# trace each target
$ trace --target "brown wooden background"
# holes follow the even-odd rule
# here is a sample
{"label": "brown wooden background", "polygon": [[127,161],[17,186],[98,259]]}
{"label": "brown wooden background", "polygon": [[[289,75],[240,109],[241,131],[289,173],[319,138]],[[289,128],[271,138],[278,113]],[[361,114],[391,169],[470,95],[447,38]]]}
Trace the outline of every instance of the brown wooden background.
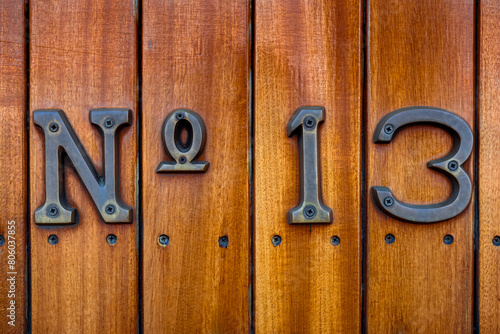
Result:
{"label": "brown wooden background", "polygon": [[[500,248],[491,241],[500,234],[500,1],[493,0],[1,0],[0,9],[0,235],[7,239],[8,221],[16,221],[16,327],[8,326],[8,242],[0,246],[0,333],[500,333]],[[90,108],[130,108],[133,112],[132,126],[124,129],[119,137],[121,198],[135,209],[133,224],[105,225],[72,167],[65,166],[68,201],[79,210],[79,225],[46,229],[34,224],[34,210],[45,201],[43,132],[33,124],[33,110],[54,108],[63,109],[98,171],[102,171],[102,138],[88,120]],[[474,197],[468,208],[454,219],[431,225],[408,224],[388,217],[375,208],[368,189],[375,184],[390,187],[398,199],[417,204],[441,202],[451,194],[451,185],[444,176],[425,167],[428,161],[449,153],[453,139],[442,129],[426,125],[407,128],[388,145],[373,145],[372,134],[379,120],[392,110],[417,104],[447,109],[463,117],[475,132],[475,150],[464,166],[474,183]],[[332,225],[290,226],[286,213],[299,202],[299,169],[297,137],[286,137],[286,125],[298,106],[317,105],[326,107],[326,118],[319,131],[323,200],[335,213]],[[167,159],[161,137],[163,119],[178,107],[195,110],[207,126],[207,145],[199,160],[211,161],[207,174],[156,174],[158,163]],[[169,235],[169,246],[159,245],[158,236]],[[114,246],[105,241],[111,232],[119,238]],[[58,245],[46,242],[50,234],[58,235]],[[388,233],[396,236],[393,245],[383,241]],[[442,241],[447,233],[455,238],[450,246]],[[281,236],[282,244],[273,246],[273,236]],[[220,237],[227,237],[228,247],[219,246]],[[340,245],[330,243],[331,236],[339,236]]]}

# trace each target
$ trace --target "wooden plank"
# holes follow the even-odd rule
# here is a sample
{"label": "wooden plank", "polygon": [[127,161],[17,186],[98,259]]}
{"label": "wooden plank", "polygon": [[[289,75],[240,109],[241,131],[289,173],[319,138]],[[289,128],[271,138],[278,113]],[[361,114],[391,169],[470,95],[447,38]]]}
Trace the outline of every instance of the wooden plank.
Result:
{"label": "wooden plank", "polygon": [[[249,131],[249,2],[245,0],[200,1],[194,0],[178,1],[144,0],[143,5],[143,121],[142,131],[144,255],[143,273],[144,315],[144,331],[148,333],[245,333],[250,331],[249,300],[250,278]],[[157,174],[156,170],[160,162],[169,160],[162,142],[162,123],[167,115],[179,108],[187,108],[199,114],[206,125],[207,139],[204,152],[198,160],[211,162],[207,173],[175,174]],[[169,237],[170,243],[165,247],[160,246],[158,239],[163,233]],[[227,248],[220,247],[218,241],[221,236],[227,236],[229,241]]]}
{"label": "wooden plank", "polygon": [[0,142],[2,146],[2,153],[0,157],[0,165],[2,169],[0,176],[0,235],[3,239],[0,243],[0,304],[1,310],[0,333],[24,333],[26,328],[26,255],[27,233],[27,150],[26,139],[27,133],[25,125],[26,119],[26,62],[24,0],[8,0],[0,2],[0,125]]}
{"label": "wooden plank", "polygon": [[498,80],[500,73],[500,47],[498,43],[500,36],[500,28],[498,24],[500,17],[500,5],[497,1],[483,0],[480,7],[479,74],[480,85],[479,90],[479,100],[480,106],[479,119],[480,123],[479,160],[479,212],[480,216],[479,249],[479,327],[481,333],[495,333],[500,331],[500,282],[499,278],[500,270],[498,266],[500,259],[500,249],[498,240],[493,238],[500,236],[500,184],[498,180],[500,169],[498,165],[500,142],[500,120],[498,98],[500,91],[500,84]]}
{"label": "wooden plank", "polygon": [[[474,0],[438,1],[425,0],[395,1],[375,0],[369,2],[368,40],[367,115],[367,190],[376,185],[389,187],[398,200],[415,204],[436,203],[448,199],[452,186],[445,176],[426,167],[427,162],[447,154],[453,146],[451,137],[445,130],[429,125],[411,126],[400,132],[389,145],[373,144],[372,139],[376,125],[384,115],[399,108],[420,105],[442,108],[458,114],[474,129],[474,64]],[[367,330],[374,333],[396,332],[415,333],[472,333],[473,289],[473,202],[457,217],[444,222],[427,225],[410,224],[390,218],[377,209],[368,193],[367,204],[368,243]],[[473,155],[463,166],[472,179]],[[448,233],[455,238],[451,245],[444,244],[443,239]],[[391,245],[384,241],[387,234],[395,235],[395,242]]]}
{"label": "wooden plank", "polygon": [[[361,2],[353,0],[334,1],[318,0],[273,1],[257,0],[255,12],[256,32],[255,163],[255,332],[270,333],[300,333],[359,332],[361,327],[361,231],[360,227],[361,187]],[[287,211],[299,204],[299,158],[297,137],[288,138],[286,134],[287,123],[297,108],[303,106],[325,106],[326,119],[319,129],[320,159],[324,203],[333,210],[333,223],[329,225],[288,225]],[[282,239],[281,245],[274,247],[271,239],[278,234]],[[340,244],[334,247],[330,241],[332,236],[340,236]]]}
{"label": "wooden plank", "polygon": [[[128,108],[133,111],[132,126],[123,129],[118,141],[120,192],[124,203],[135,208],[137,149],[136,129],[137,125],[137,42],[136,11],[132,1],[84,0],[30,1],[30,112],[43,108],[58,108],[64,111],[95,166],[100,173],[103,160],[102,138],[96,127],[89,123],[89,111],[93,108]],[[136,241],[136,221],[132,224],[105,224],[100,217],[89,194],[73,169],[66,164],[66,187],[69,203],[79,211],[79,223],[75,226],[46,229],[31,223],[32,261],[32,332],[73,333],[85,332],[132,333],[137,332],[138,296],[138,259]],[[30,118],[30,165],[31,215],[34,223],[34,211],[44,203],[45,194],[44,173],[44,142],[43,133]],[[114,246],[108,245],[106,238],[108,234],[115,234],[118,240]],[[52,234],[57,234],[59,241],[57,245],[50,245],[47,237]]]}

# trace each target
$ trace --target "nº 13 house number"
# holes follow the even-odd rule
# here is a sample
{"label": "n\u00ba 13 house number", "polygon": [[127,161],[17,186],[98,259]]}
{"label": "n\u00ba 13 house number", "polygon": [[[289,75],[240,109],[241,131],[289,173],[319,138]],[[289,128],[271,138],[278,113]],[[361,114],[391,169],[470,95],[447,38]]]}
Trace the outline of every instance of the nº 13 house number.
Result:
{"label": "n\u00ba 13 house number", "polygon": [[[75,223],[76,210],[68,205],[62,180],[64,156],[69,158],[92,198],[103,220],[107,223],[132,223],[132,208],[121,201],[116,163],[118,159],[117,134],[131,122],[131,110],[107,108],[90,110],[90,122],[98,127],[104,138],[104,175],[99,175],[67,118],[62,110],[34,110],[34,123],[43,130],[45,138],[45,168],[46,202],[35,213],[35,222],[40,225],[56,226]],[[454,141],[454,147],[447,156],[427,162],[428,167],[444,174],[451,181],[453,189],[450,197],[441,203],[425,205],[413,205],[396,200],[389,188],[381,186],[372,186],[371,193],[374,202],[381,211],[397,219],[412,223],[434,223],[455,217],[468,206],[472,195],[472,184],[469,176],[461,166],[470,156],[473,146],[473,135],[471,129],[464,119],[452,112],[437,108],[419,106],[399,109],[388,114],[380,120],[373,135],[373,143],[388,144],[400,128],[424,123],[442,127],[450,133]],[[325,118],[325,108],[316,106],[298,108],[287,125],[287,133],[289,137],[297,135],[299,144],[300,178],[300,204],[288,212],[288,223],[293,224],[306,224],[329,223],[333,222],[333,211],[322,202],[319,162],[318,128]],[[156,173],[207,172],[210,162],[196,160],[204,149],[207,134],[203,120],[196,112],[186,109],[178,109],[169,114],[164,121],[162,139],[165,150],[172,160],[161,162],[157,168]],[[188,143],[183,143],[180,137],[182,127],[188,131]]]}

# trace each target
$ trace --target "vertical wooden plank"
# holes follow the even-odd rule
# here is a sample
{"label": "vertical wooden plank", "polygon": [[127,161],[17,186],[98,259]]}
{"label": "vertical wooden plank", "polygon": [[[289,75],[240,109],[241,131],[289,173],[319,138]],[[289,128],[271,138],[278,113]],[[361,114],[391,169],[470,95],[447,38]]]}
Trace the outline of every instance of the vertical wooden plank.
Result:
{"label": "vertical wooden plank", "polygon": [[483,0],[480,5],[479,52],[479,76],[480,84],[479,93],[480,113],[479,118],[480,122],[479,161],[479,211],[480,215],[479,252],[479,325],[481,333],[495,333],[500,332],[500,270],[498,264],[500,260],[500,241],[496,238],[500,237],[500,184],[499,180],[500,170],[499,166],[500,132],[500,113],[498,96],[500,96],[500,46],[498,42],[500,37],[500,27],[498,23],[500,19],[500,5],[499,1]]}
{"label": "vertical wooden plank", "polygon": [[[126,204],[135,208],[137,149],[136,129],[137,87],[137,33],[134,1],[104,0],[30,1],[30,111],[42,108],[58,108],[64,111],[95,166],[100,173],[103,160],[102,138],[96,127],[89,123],[89,111],[93,108],[130,108],[133,112],[132,125],[121,131],[118,145],[121,197]],[[136,241],[136,221],[132,224],[107,224],[102,221],[87,191],[72,168],[66,164],[66,187],[69,203],[79,211],[78,225],[50,229],[31,224],[32,246],[32,332],[71,333],[85,332],[132,333],[137,332],[138,296],[138,261]],[[42,205],[45,197],[44,178],[44,133],[30,120],[31,214],[34,223],[34,210]],[[57,234],[59,241],[57,245],[50,245],[47,241],[50,234]],[[115,234],[118,242],[111,246],[106,241],[107,234]]]}
{"label": "vertical wooden plank", "polygon": [[0,176],[0,238],[0,305],[1,310],[0,333],[24,333],[26,325],[26,247],[27,220],[26,216],[27,178],[26,111],[26,65],[24,0],[8,0],[0,2],[0,141],[2,148],[0,159],[0,165],[2,169]]}
{"label": "vertical wooden plank", "polygon": [[[250,277],[249,136],[249,2],[245,0],[200,1],[194,0],[178,1],[144,0],[143,5],[143,132],[142,158],[143,165],[144,325],[145,333],[169,332],[174,333],[245,333],[250,331],[249,302]],[[211,162],[207,173],[157,174],[156,170],[160,162],[169,160],[162,142],[162,124],[167,115],[179,108],[187,108],[199,114],[206,124],[207,139],[204,152],[198,160]],[[171,240],[168,246],[162,247],[157,240],[164,233]],[[218,241],[221,236],[228,236],[228,248],[220,247]]]}
{"label": "vertical wooden plank", "polygon": [[[367,121],[367,190],[373,186],[388,186],[399,200],[415,204],[437,203],[449,198],[452,186],[445,176],[426,167],[427,162],[447,154],[453,145],[451,137],[445,130],[429,125],[411,126],[401,131],[388,145],[374,144],[372,138],[376,125],[384,115],[399,108],[420,105],[442,108],[458,114],[474,127],[474,97],[473,93],[474,73],[473,59],[474,51],[474,4],[472,0],[421,1],[375,0],[369,2],[368,37],[368,73],[367,84],[368,98]],[[374,333],[394,332],[417,333],[466,333],[472,331],[473,275],[473,202],[457,217],[444,222],[427,225],[410,224],[390,218],[377,209],[369,195],[368,202],[368,257],[367,330]],[[472,178],[474,156],[470,156],[464,167]],[[443,239],[448,233],[455,238],[451,245],[444,244]],[[391,244],[384,242],[387,234],[395,235],[395,242]]]}
{"label": "vertical wooden plank", "polygon": [[[255,52],[256,57],[255,148],[255,331],[262,333],[352,333],[360,331],[361,287],[361,231],[360,227],[361,187],[361,2],[356,0],[330,1],[315,0],[275,1],[256,0],[256,14]],[[333,223],[329,225],[288,225],[287,212],[299,203],[299,156],[297,137],[287,138],[286,126],[297,108],[303,106],[325,106],[326,119],[319,129],[320,153],[319,158],[322,174],[323,202],[333,210]],[[282,239],[280,246],[273,246],[272,237],[278,234]],[[331,242],[331,236],[340,236],[340,245],[334,246]]]}

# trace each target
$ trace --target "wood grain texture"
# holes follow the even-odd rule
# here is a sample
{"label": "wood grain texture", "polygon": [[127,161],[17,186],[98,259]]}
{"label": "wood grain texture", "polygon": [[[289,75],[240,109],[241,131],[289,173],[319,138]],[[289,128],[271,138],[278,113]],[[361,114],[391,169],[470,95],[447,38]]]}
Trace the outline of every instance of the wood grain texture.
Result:
{"label": "wood grain texture", "polygon": [[479,161],[479,202],[480,224],[479,239],[479,325],[481,333],[500,333],[500,269],[498,265],[500,258],[500,247],[493,245],[493,238],[500,235],[500,184],[499,180],[500,172],[499,164],[500,140],[500,111],[499,107],[500,85],[500,46],[498,42],[500,38],[500,27],[498,23],[500,19],[500,5],[498,1],[485,0],[481,1],[480,14],[479,66],[480,80],[479,96],[480,110],[479,118],[480,122]]}
{"label": "wood grain texture", "polygon": [[[333,1],[310,0],[278,1],[257,0],[255,11],[256,32],[255,37],[256,84],[255,109],[255,325],[257,333],[352,333],[360,331],[361,285],[361,231],[360,227],[361,183],[361,2],[353,0]],[[319,131],[323,200],[333,211],[333,223],[329,225],[288,225],[287,212],[299,203],[299,154],[297,137],[287,138],[286,127],[295,110],[302,106],[325,106],[326,118]],[[276,247],[271,243],[274,235],[282,236],[282,244]],[[340,244],[334,247],[329,240],[335,235],[340,237]]]}
{"label": "wood grain texture", "polygon": [[[250,128],[249,111],[249,4],[246,0],[199,1],[195,0],[178,1],[144,0],[143,5],[143,139],[142,143],[143,179],[143,222],[144,332],[149,333],[247,333],[250,329],[250,228],[249,141]],[[202,117],[206,126],[207,140],[204,152],[198,160],[211,162],[208,172],[199,174],[159,174],[155,172],[160,162],[169,160],[162,142],[162,123],[169,113],[179,108],[191,109]],[[170,243],[165,247],[159,246],[158,237],[163,234],[169,235]],[[221,236],[228,236],[229,242],[227,249],[220,247],[218,241]]]}
{"label": "wood grain texture", "polygon": [[[2,169],[0,176],[0,235],[4,237],[5,243],[0,249],[0,306],[1,310],[0,327],[0,333],[24,333],[26,326],[26,277],[27,211],[27,150],[26,139],[27,133],[25,125],[26,119],[26,62],[24,0],[8,0],[0,2],[0,125],[0,143],[2,148],[0,158],[0,165]],[[15,312],[14,319],[6,317],[12,313],[6,309],[12,305],[10,301],[14,301]],[[13,281],[6,281],[15,276],[15,288],[11,289]],[[15,256],[15,264],[9,261],[9,256]],[[14,326],[8,324],[12,319]],[[7,274],[13,271],[17,274]]]}
{"label": "wood grain texture", "polygon": [[[45,199],[44,176],[44,140],[42,130],[34,126],[32,116],[34,110],[42,108],[58,108],[63,110],[97,169],[101,174],[103,157],[102,138],[97,129],[89,120],[89,111],[93,108],[130,108],[133,112],[132,125],[121,131],[118,145],[119,155],[119,176],[121,184],[121,197],[126,204],[135,208],[137,149],[136,127],[137,87],[137,31],[134,1],[104,0],[30,1],[30,168],[31,209],[33,223],[35,209],[42,205]],[[78,210],[79,220],[78,225],[50,229],[31,224],[32,260],[32,319],[33,333],[133,333],[137,332],[138,296],[138,259],[136,241],[136,221],[132,224],[105,224],[100,217],[89,194],[73,169],[66,164],[66,189],[69,203]],[[106,238],[111,232],[119,238],[114,246],[107,245]],[[47,242],[49,234],[57,234],[60,242],[54,246]]]}
{"label": "wood grain texture", "polygon": [[[445,176],[426,167],[427,162],[447,154],[453,145],[451,137],[446,131],[429,125],[412,126],[403,130],[387,145],[372,143],[375,126],[384,115],[399,108],[420,105],[442,108],[460,115],[474,128],[473,62],[474,46],[474,4],[473,0],[420,1],[374,0],[369,2],[368,17],[367,137],[367,190],[376,185],[389,187],[397,199],[414,204],[438,203],[448,198],[451,192],[451,185]],[[367,204],[368,244],[367,329],[369,333],[472,333],[473,277],[473,203],[455,219],[429,225],[419,225],[406,223],[390,218],[377,209],[368,193]],[[463,167],[473,179],[472,173],[474,157],[472,155]],[[442,238],[449,233],[455,238],[453,244],[445,245]],[[396,237],[393,244],[385,244],[384,237],[390,233]]]}

